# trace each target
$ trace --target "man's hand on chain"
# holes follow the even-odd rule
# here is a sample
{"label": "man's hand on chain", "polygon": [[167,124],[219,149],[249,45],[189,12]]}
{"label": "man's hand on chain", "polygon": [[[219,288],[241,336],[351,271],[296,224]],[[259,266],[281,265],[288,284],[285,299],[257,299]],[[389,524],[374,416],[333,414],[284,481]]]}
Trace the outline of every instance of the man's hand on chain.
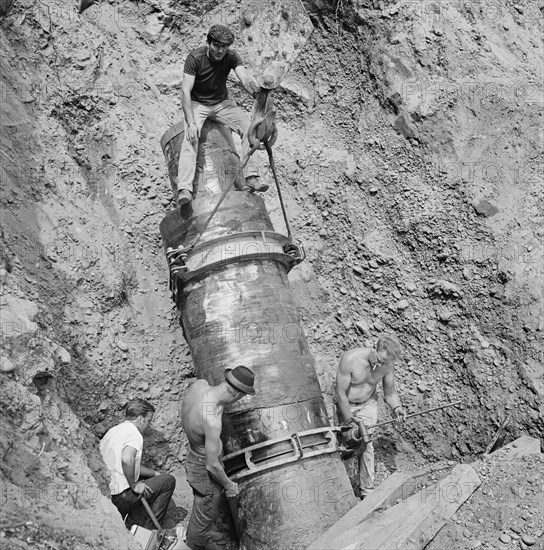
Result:
{"label": "man's hand on chain", "polygon": [[257,81],[254,77],[249,77],[246,82],[246,88],[251,95],[255,98],[257,94],[260,90],[260,87]]}

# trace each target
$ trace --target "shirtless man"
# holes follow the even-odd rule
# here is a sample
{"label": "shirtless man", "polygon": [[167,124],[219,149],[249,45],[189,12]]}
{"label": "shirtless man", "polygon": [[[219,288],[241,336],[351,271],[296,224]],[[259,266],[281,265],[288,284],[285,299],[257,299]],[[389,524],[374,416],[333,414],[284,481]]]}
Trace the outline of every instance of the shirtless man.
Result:
{"label": "shirtless man", "polygon": [[[371,348],[356,348],[345,353],[341,359],[338,367],[336,379],[336,399],[339,421],[362,420],[368,426],[378,423],[378,399],[376,389],[377,385],[382,381],[385,401],[392,408],[397,421],[405,421],[406,415],[395,387],[394,375],[395,371],[395,362],[401,357],[402,347],[396,338],[385,335],[378,340],[375,350]],[[361,445],[358,453],[360,494],[362,498],[367,497],[374,488],[374,449],[373,444],[371,440],[366,446]],[[368,431],[372,436],[373,430]]]}
{"label": "shirtless man", "polygon": [[194,498],[192,512],[188,526],[186,543],[193,550],[222,548],[210,540],[210,535],[218,514],[221,491],[225,489],[227,497],[238,496],[238,484],[229,479],[221,463],[222,443],[220,438],[222,429],[222,416],[224,406],[238,401],[247,395],[254,395],[254,373],[246,367],[238,366],[225,372],[225,380],[216,386],[210,386],[207,381],[201,379],[196,381],[187,392],[182,404],[182,423],[189,441],[186,464],[187,479],[193,490]]}

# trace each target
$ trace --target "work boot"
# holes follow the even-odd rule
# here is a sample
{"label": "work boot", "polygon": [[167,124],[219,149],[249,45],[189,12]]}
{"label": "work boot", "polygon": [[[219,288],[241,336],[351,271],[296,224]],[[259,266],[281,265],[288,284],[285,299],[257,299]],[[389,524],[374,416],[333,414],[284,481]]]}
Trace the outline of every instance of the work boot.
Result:
{"label": "work boot", "polygon": [[248,176],[245,180],[244,190],[251,192],[256,192],[254,191],[263,192],[268,191],[269,185],[263,182],[261,182],[260,177],[256,176]]}
{"label": "work boot", "polygon": [[185,189],[183,189],[179,191],[177,202],[178,207],[182,207],[192,202],[192,196],[191,192]]}

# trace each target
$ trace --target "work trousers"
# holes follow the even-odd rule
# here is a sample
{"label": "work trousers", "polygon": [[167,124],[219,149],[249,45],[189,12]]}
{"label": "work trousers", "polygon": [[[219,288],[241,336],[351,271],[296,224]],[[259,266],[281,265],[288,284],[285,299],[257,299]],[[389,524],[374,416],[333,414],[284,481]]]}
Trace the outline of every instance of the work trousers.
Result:
{"label": "work trousers", "polygon": [[204,457],[200,457],[189,450],[187,454],[186,463],[187,480],[193,491],[194,500],[187,530],[186,544],[193,550],[208,550],[217,547],[210,539],[211,532],[218,517],[220,500],[222,489],[221,485],[212,478],[206,469]]}
{"label": "work trousers", "polygon": [[[250,119],[242,109],[229,100],[225,100],[215,105],[205,105],[192,100],[192,106],[195,122],[198,128],[199,132],[207,118],[224,124],[239,134],[242,138],[242,158],[248,153],[249,147],[247,133],[250,123]],[[197,160],[198,144],[193,145],[186,138],[187,134],[185,133],[179,157],[178,184],[178,191],[184,189],[192,192]],[[245,169],[245,177],[260,175],[257,150],[249,159]]]}
{"label": "work trousers", "polygon": [[[127,515],[125,522],[129,530],[134,524],[149,529],[157,529],[153,523],[139,498],[141,496],[129,488],[121,493],[111,497],[113,503],[117,508],[124,519]],[[161,525],[164,518],[176,484],[176,480],[172,475],[166,474],[161,475],[141,480],[152,489],[153,493],[147,500],[155,516]]]}
{"label": "work trousers", "polygon": [[[357,453],[359,465],[359,486],[361,496],[368,496],[375,487],[374,483],[375,471],[374,446],[372,438],[366,445],[362,444]],[[378,415],[378,396],[376,392],[364,404],[350,404],[353,418],[357,420],[363,420],[366,427],[377,423]],[[369,429],[368,432],[372,437],[375,429]]]}

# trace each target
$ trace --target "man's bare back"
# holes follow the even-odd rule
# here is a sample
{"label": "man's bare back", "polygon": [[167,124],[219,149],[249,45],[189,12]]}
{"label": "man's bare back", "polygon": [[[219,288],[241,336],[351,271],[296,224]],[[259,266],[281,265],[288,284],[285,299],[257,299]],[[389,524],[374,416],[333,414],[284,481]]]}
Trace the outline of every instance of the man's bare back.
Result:
{"label": "man's bare back", "polygon": [[190,447],[195,453],[203,457],[205,456],[205,422],[212,416],[221,423],[221,417],[223,410],[223,406],[217,404],[217,399],[212,396],[211,387],[206,380],[197,380],[189,389],[186,394],[182,404],[182,424],[189,441]]}

